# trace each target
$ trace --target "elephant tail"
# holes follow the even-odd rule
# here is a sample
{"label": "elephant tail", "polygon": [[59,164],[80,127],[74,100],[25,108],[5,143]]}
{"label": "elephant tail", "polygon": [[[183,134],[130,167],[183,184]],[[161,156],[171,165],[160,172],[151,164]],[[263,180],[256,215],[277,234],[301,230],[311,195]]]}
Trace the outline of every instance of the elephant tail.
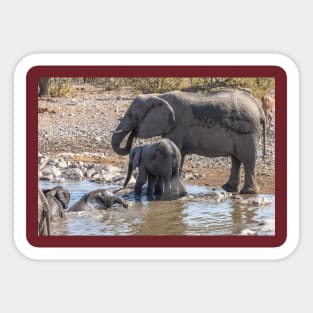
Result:
{"label": "elephant tail", "polygon": [[263,132],[263,161],[265,161],[266,151],[266,126],[265,119],[262,119],[261,124],[262,122]]}
{"label": "elephant tail", "polygon": [[123,188],[127,188],[126,187],[131,177],[132,172],[133,168],[132,166],[132,162],[129,162],[128,169],[127,177],[126,177]]}

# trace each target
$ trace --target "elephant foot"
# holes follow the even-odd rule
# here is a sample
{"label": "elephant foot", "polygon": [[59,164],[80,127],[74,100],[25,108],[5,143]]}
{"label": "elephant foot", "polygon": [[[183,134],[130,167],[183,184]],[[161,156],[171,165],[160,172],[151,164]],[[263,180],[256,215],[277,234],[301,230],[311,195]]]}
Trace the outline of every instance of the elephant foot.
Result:
{"label": "elephant foot", "polygon": [[140,201],[141,199],[141,195],[135,195],[135,199],[136,201]]}
{"label": "elephant foot", "polygon": [[222,187],[225,191],[230,192],[238,192],[239,190],[238,185],[236,185],[236,186],[229,183],[227,183],[222,186]]}
{"label": "elephant foot", "polygon": [[187,195],[187,191],[184,191],[179,193],[179,197],[185,197],[183,196]]}
{"label": "elephant foot", "polygon": [[255,187],[245,187],[239,192],[242,194],[258,194],[260,192],[260,188],[257,186],[253,186]]}
{"label": "elephant foot", "polygon": [[154,199],[152,195],[147,195],[147,200],[149,201],[153,201]]}

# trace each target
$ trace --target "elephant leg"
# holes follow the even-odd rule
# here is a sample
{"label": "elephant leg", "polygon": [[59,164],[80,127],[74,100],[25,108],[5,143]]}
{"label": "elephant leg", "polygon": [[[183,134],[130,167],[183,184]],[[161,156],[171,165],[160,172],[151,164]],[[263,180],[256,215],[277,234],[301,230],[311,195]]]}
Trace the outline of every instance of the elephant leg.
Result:
{"label": "elephant leg", "polygon": [[154,200],[153,199],[153,194],[155,186],[156,178],[154,175],[148,174],[148,180],[147,195],[148,201]]}
{"label": "elephant leg", "polygon": [[139,200],[141,199],[142,187],[146,182],[147,180],[147,173],[146,169],[142,166],[140,166],[139,169],[139,173],[136,181],[135,188],[135,200]]}
{"label": "elephant leg", "polygon": [[260,192],[260,189],[257,184],[255,172],[255,161],[253,162],[244,162],[245,176],[245,182],[243,187],[240,193],[245,194],[256,194]]}
{"label": "elephant leg", "polygon": [[161,196],[160,199],[161,200],[169,200],[171,197],[171,181],[169,177],[162,178],[164,179],[164,191]]}
{"label": "elephant leg", "polygon": [[239,191],[240,175],[240,167],[242,162],[232,155],[231,158],[232,163],[231,172],[228,182],[223,185],[222,187],[225,191],[230,192],[237,192]]}
{"label": "elephant leg", "polygon": [[187,192],[184,186],[179,178],[178,179],[178,193],[179,197],[181,197],[187,194]]}
{"label": "elephant leg", "polygon": [[156,180],[154,191],[154,195],[159,197],[160,196],[162,195],[163,191],[163,185],[164,183],[162,178],[161,177],[157,177]]}
{"label": "elephant leg", "polygon": [[242,162],[244,166],[245,174],[245,178],[244,185],[240,192],[244,194],[254,194],[259,192],[259,188],[257,185],[255,172],[256,160],[257,158],[258,140],[259,139],[255,134],[245,135],[241,135],[240,139],[237,143],[236,149],[237,151],[236,158]]}
{"label": "elephant leg", "polygon": [[179,177],[174,177],[171,182],[171,187],[170,192],[171,190],[171,195],[176,197],[178,198],[183,196],[187,194],[187,192]]}

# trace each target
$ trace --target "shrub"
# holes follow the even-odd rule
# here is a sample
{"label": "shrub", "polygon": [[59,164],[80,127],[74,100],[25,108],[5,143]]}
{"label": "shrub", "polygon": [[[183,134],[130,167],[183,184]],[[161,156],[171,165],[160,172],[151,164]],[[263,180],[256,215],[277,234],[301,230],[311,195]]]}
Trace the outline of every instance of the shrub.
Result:
{"label": "shrub", "polygon": [[49,90],[49,94],[53,97],[65,97],[63,96],[67,97],[73,95],[74,91],[74,89],[72,86],[73,83],[72,78],[59,78],[55,77],[50,80]]}

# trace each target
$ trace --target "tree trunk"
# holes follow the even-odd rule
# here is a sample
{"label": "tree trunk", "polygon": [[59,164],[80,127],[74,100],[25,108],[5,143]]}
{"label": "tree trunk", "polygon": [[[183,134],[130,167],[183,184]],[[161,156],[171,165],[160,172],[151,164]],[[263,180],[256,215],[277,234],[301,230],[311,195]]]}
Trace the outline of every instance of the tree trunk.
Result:
{"label": "tree trunk", "polygon": [[38,83],[39,87],[39,97],[46,96],[50,95],[48,94],[49,84],[49,78],[40,78]]}

